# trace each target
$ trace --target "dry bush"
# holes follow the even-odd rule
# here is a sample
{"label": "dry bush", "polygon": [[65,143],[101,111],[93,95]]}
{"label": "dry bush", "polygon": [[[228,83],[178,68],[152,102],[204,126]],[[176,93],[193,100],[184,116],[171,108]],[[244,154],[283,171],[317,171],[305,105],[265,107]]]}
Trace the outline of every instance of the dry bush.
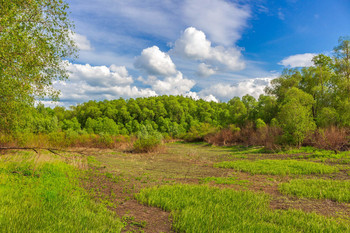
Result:
{"label": "dry bush", "polygon": [[321,149],[331,150],[338,151],[347,150],[350,148],[349,141],[349,130],[348,130],[344,128],[340,128],[335,126],[331,126],[331,127],[316,130],[313,134],[309,135],[305,141],[304,145],[309,145],[314,146]]}
{"label": "dry bush", "polygon": [[209,134],[205,137],[205,141],[211,144],[219,146],[240,145],[251,146],[255,146],[259,145],[264,146],[268,149],[276,149],[280,148],[279,143],[279,139],[282,133],[281,128],[273,126],[269,126],[263,127],[259,129],[255,129],[253,123],[249,123],[239,131],[234,131],[230,129],[224,129],[216,133]]}
{"label": "dry bush", "polygon": [[226,146],[235,144],[239,138],[239,132],[235,132],[230,129],[223,129],[218,132],[209,134],[204,137],[204,140],[209,143],[218,146]]}

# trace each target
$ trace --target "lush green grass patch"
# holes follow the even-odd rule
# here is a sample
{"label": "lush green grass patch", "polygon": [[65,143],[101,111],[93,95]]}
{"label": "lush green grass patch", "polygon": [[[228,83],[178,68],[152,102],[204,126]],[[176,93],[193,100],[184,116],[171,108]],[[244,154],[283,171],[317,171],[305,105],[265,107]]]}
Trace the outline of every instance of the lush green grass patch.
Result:
{"label": "lush green grass patch", "polygon": [[29,160],[12,162],[5,162],[0,160],[0,232],[120,232],[123,225],[114,213],[110,212],[107,208],[92,201],[84,189],[79,187],[78,171],[73,167],[61,162],[50,163],[46,162],[40,165],[36,165],[33,161]]}
{"label": "lush green grass patch", "polygon": [[226,168],[232,168],[241,171],[248,172],[252,174],[268,174],[277,175],[300,174],[324,174],[337,172],[340,170],[333,166],[326,165],[318,163],[310,162],[306,161],[288,160],[259,160],[253,161],[241,160],[236,161],[226,161],[214,164],[215,167]]}
{"label": "lush green grass patch", "polygon": [[258,154],[269,153],[271,152],[267,150],[263,147],[254,147],[248,146],[250,147],[238,145],[236,146],[231,146],[230,149],[232,155],[250,154]]}
{"label": "lush green grass patch", "polygon": [[319,199],[329,199],[334,201],[350,203],[350,181],[331,180],[319,179],[294,179],[287,183],[280,184],[279,189],[282,193],[287,194],[291,194],[300,197],[305,197]]}
{"label": "lush green grass patch", "polygon": [[345,232],[350,230],[349,225],[318,215],[295,210],[281,211],[274,211],[269,208],[269,201],[268,196],[251,192],[236,191],[231,189],[221,189],[212,187],[197,185],[177,185],[175,186],[164,186],[151,188],[142,190],[136,197],[140,202],[153,206],[156,206],[168,211],[172,212],[174,229],[179,232],[238,232]]}
{"label": "lush green grass patch", "polygon": [[238,178],[236,177],[207,177],[200,180],[204,183],[213,182],[215,182],[217,184],[230,184],[245,185],[250,182],[247,180],[238,180]]}

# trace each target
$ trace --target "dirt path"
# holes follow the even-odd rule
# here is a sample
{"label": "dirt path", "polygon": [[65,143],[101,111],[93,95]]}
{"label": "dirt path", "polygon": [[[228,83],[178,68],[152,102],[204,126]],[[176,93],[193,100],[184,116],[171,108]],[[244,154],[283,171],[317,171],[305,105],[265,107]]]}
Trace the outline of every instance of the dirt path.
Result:
{"label": "dirt path", "polygon": [[[158,154],[132,154],[121,151],[89,151],[100,164],[90,171],[83,181],[84,185],[98,201],[103,202],[120,217],[126,226],[123,232],[171,232],[171,216],[166,212],[160,209],[139,204],[133,196],[143,188],[160,185],[178,183],[199,184],[204,177],[234,177],[238,180],[248,182],[243,184],[223,185],[218,185],[213,182],[207,184],[223,188],[231,188],[237,190],[248,190],[265,193],[271,196],[270,208],[275,209],[299,209],[306,212],[315,212],[322,215],[350,219],[350,205],[326,200],[303,199],[284,195],[278,191],[278,185],[283,182],[287,182],[291,179],[298,178],[298,176],[253,175],[228,169],[214,168],[213,163],[220,161],[240,159],[240,157],[234,157],[227,148],[218,148],[199,145],[168,144],[166,151]],[[328,175],[318,175],[319,178],[329,178],[342,180],[348,178],[347,172],[342,171],[336,174]],[[257,159],[286,159],[286,155],[247,155],[248,159],[253,156]],[[299,177],[310,178],[315,176],[308,175]]]}
{"label": "dirt path", "polygon": [[171,229],[171,219],[168,212],[163,211],[159,208],[147,206],[138,203],[134,198],[134,194],[138,192],[140,188],[140,184],[123,178],[118,179],[112,178],[107,174],[100,170],[92,169],[88,172],[86,177],[82,179],[83,187],[89,191],[95,199],[105,204],[120,217],[125,226],[122,232],[143,232],[147,233],[168,232],[173,232]]}

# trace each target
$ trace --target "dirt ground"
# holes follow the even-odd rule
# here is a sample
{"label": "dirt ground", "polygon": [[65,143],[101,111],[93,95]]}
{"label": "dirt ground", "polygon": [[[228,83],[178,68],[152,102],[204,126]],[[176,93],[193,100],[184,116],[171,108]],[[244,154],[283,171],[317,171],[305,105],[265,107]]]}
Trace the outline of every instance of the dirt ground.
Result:
{"label": "dirt ground", "polygon": [[285,209],[294,208],[309,212],[315,212],[322,215],[333,217],[350,219],[350,204],[336,202],[328,200],[317,200],[285,196],[278,191],[278,185],[291,179],[305,177],[320,177],[344,180],[349,179],[349,165],[342,165],[343,169],[338,173],[330,175],[301,176],[253,175],[228,169],[214,168],[213,164],[217,162],[241,159],[284,159],[299,158],[299,155],[259,154],[253,154],[235,155],[232,148],[214,147],[202,144],[169,143],[160,153],[136,154],[120,150],[75,149],[75,153],[83,154],[91,158],[89,164],[90,168],[86,170],[86,175],[82,180],[83,186],[99,201],[104,203],[120,217],[126,226],[123,232],[171,232],[171,217],[169,213],[157,208],[140,204],[135,200],[134,195],[144,188],[160,185],[183,183],[197,184],[202,183],[202,179],[208,177],[234,177],[239,181],[245,181],[229,185],[209,183],[214,186],[239,190],[248,190],[265,193],[271,196],[270,208],[275,209]]}

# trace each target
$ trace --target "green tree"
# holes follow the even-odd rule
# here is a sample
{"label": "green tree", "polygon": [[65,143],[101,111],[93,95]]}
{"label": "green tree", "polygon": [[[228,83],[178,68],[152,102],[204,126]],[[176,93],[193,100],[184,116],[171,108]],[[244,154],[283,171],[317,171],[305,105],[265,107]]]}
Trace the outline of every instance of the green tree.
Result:
{"label": "green tree", "polygon": [[241,126],[245,122],[247,115],[247,109],[243,102],[241,101],[239,97],[235,97],[229,101],[229,109],[232,121],[230,122],[236,124],[237,124]]}
{"label": "green tree", "polygon": [[10,132],[19,126],[20,120],[27,106],[32,106],[36,98],[43,98],[48,95],[54,99],[58,97],[58,91],[52,88],[52,84],[53,80],[63,80],[67,78],[66,69],[61,59],[71,57],[75,52],[75,46],[71,36],[72,22],[68,19],[67,14],[68,4],[62,0],[16,0],[6,1],[2,0],[0,3],[0,130]]}
{"label": "green tree", "polygon": [[340,44],[334,48],[334,52],[335,66],[337,75],[338,85],[342,94],[349,100],[350,98],[350,37],[340,37],[338,43]]}
{"label": "green tree", "polygon": [[286,143],[295,145],[300,146],[308,132],[314,130],[316,126],[311,114],[311,108],[314,103],[314,99],[310,94],[306,93],[299,89],[294,87],[287,91],[285,95],[285,100],[281,107],[280,111],[278,115],[278,119],[279,123],[283,130],[283,138]]}

